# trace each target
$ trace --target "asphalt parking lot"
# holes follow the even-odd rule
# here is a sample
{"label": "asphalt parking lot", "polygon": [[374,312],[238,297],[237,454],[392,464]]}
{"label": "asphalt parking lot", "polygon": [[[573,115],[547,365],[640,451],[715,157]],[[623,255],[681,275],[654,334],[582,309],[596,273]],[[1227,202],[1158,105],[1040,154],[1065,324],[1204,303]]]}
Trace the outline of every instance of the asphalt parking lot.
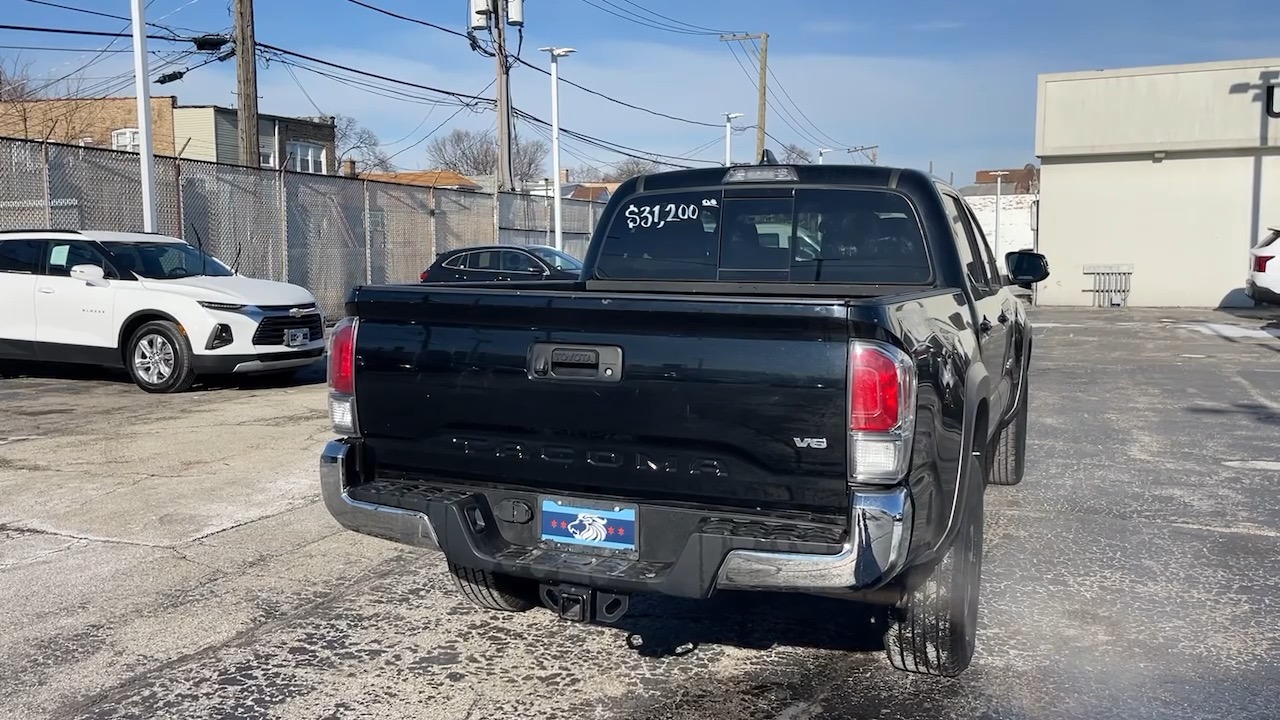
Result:
{"label": "asphalt parking lot", "polygon": [[617,627],[567,625],[541,609],[518,615],[489,615],[460,601],[436,558],[340,530],[319,502],[315,463],[329,432],[319,371],[287,386],[223,384],[180,396],[148,396],[120,378],[94,373],[0,381],[0,717],[9,718],[762,718],[998,718],[1005,720],[1192,718],[1274,719],[1280,710],[1280,494],[1275,479],[1280,468],[1280,321],[1207,311],[1037,310],[1028,471],[1022,486],[990,489],[978,656],[972,669],[954,682],[906,676],[890,670],[879,652],[876,618],[856,605],[813,598],[726,594],[704,603],[644,598]]}

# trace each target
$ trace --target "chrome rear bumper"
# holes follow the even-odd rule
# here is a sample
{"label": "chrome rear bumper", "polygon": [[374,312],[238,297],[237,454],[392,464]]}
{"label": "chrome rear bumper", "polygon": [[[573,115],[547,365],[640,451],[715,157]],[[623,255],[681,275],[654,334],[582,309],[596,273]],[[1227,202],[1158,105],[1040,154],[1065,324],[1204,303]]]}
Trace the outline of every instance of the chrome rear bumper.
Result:
{"label": "chrome rear bumper", "polygon": [[429,519],[420,513],[393,507],[368,503],[352,499],[348,494],[347,457],[351,447],[342,441],[334,440],[326,444],[320,460],[320,473],[322,497],[329,512],[344,527],[353,531],[421,548],[440,549],[437,536]]}
{"label": "chrome rear bumper", "polygon": [[733,550],[728,554],[717,576],[716,588],[751,590],[833,591],[850,589],[875,590],[891,580],[904,566],[909,546],[913,515],[913,506],[909,492],[903,487],[872,491],[851,491],[851,532],[840,553],[828,555]]}
{"label": "chrome rear bumper", "polygon": [[[720,589],[813,592],[878,589],[894,577],[905,565],[913,518],[913,504],[909,493],[903,486],[882,490],[856,490],[851,493],[851,534],[839,553],[824,555],[736,549],[729,551],[715,576],[714,587]],[[329,511],[340,524],[350,530],[416,547],[438,550],[440,546],[436,530],[427,516],[418,512],[364,502],[350,498],[347,457],[351,447],[338,439],[325,444],[320,463],[322,497]]]}

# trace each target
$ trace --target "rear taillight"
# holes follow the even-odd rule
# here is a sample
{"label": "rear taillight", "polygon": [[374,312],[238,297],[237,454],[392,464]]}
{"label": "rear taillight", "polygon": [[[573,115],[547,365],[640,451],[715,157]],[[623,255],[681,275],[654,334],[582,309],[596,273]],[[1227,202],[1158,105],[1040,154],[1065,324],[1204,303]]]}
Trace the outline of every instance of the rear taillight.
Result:
{"label": "rear taillight", "polygon": [[421,272],[420,275],[420,282],[428,282],[429,269]]}
{"label": "rear taillight", "polygon": [[328,374],[330,419],[336,433],[351,435],[357,433],[354,390],[355,378],[355,347],[358,324],[354,317],[346,317],[337,323],[332,333],[329,351]]}
{"label": "rear taillight", "polygon": [[1253,257],[1253,272],[1266,272],[1267,265],[1273,258],[1273,256],[1258,255]]}
{"label": "rear taillight", "polygon": [[910,356],[890,345],[866,341],[856,341],[851,344],[849,386],[849,478],[858,481],[898,481],[908,470],[914,425],[916,396],[915,365]]}

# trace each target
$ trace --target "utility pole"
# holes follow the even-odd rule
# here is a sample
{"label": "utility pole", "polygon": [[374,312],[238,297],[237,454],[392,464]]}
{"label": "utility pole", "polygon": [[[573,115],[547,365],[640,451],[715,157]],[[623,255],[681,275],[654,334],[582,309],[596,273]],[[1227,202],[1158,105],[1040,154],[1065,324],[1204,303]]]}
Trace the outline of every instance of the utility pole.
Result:
{"label": "utility pole", "polygon": [[763,156],[766,136],[767,86],[767,71],[768,33],[760,33],[758,34],[740,34],[722,35],[718,38],[723,42],[740,42],[760,40],[758,94],[758,109],[756,159]]}
{"label": "utility pole", "polygon": [[725,166],[728,167],[732,165],[731,155],[732,120],[743,116],[743,113],[736,113],[726,112],[722,114],[725,116]]}
{"label": "utility pole", "polygon": [[157,218],[155,199],[155,190],[152,123],[150,101],[150,83],[146,42],[145,7],[143,0],[132,0],[132,23],[135,81],[137,101],[140,165],[140,177],[142,188],[143,232],[156,232]]}
{"label": "utility pole", "polygon": [[[258,115],[258,93],[256,69],[256,44],[254,32],[253,0],[235,0],[235,44],[237,68],[237,117],[241,166],[261,167],[259,140]],[[274,148],[278,164],[282,169],[284,158],[280,157],[279,148]]]}
{"label": "utility pole", "polygon": [[845,149],[848,154],[861,153],[870,160],[870,164],[874,165],[877,164],[878,154],[878,145],[872,145],[868,146],[861,146]]}
{"label": "utility pole", "polygon": [[508,0],[496,0],[492,6],[492,13],[497,74],[496,90],[498,141],[498,166],[496,174],[497,193],[515,191],[509,75],[510,68],[506,51],[506,40],[505,29],[508,19]]}

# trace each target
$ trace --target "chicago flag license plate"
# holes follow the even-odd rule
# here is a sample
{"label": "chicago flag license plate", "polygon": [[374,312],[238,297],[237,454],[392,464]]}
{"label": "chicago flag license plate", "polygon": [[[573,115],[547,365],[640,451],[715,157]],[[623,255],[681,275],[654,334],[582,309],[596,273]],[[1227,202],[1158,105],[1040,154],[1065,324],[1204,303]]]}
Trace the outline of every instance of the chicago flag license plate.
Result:
{"label": "chicago flag license plate", "polygon": [[556,498],[544,498],[541,502],[541,539],[553,543],[589,548],[617,551],[630,554],[635,552],[638,523],[636,506],[619,503],[578,501]]}

